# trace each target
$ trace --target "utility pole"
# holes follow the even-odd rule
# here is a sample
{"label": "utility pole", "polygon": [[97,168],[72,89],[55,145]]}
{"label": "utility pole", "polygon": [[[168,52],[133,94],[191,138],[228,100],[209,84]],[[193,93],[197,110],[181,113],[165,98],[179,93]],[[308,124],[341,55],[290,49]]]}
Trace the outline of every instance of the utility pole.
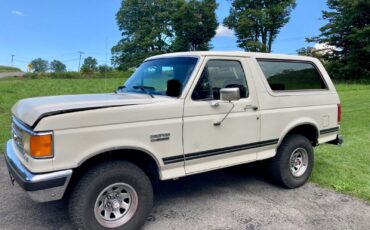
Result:
{"label": "utility pole", "polygon": [[107,73],[107,69],[108,67],[107,63],[108,55],[108,50],[107,46],[108,40],[107,42],[108,38],[106,36],[105,43],[105,50],[106,48],[105,56],[105,65],[106,67],[104,73],[105,71],[104,90],[106,90]]}
{"label": "utility pole", "polygon": [[14,56],[16,55],[12,54],[11,57],[11,66],[13,66]]}
{"label": "utility pole", "polygon": [[78,51],[79,55],[80,53],[79,59],[78,72],[80,72],[80,67],[82,54],[84,54],[84,52]]}

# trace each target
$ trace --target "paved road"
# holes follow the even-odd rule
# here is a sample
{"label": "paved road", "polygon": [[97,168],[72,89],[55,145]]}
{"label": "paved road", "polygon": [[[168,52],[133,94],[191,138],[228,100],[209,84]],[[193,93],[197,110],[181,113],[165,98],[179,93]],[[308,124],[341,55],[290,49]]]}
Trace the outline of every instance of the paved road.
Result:
{"label": "paved road", "polygon": [[19,76],[23,76],[24,74],[24,72],[10,72],[6,73],[0,73],[0,78],[10,77]]}
{"label": "paved road", "polygon": [[[193,176],[174,181],[160,182],[155,186],[155,207],[143,230],[189,229],[286,229],[370,229],[370,205],[351,197],[321,188],[313,184],[308,184],[296,190],[286,190],[275,186],[269,183],[258,169],[262,166],[257,165],[241,166]],[[12,187],[8,180],[7,173],[2,157],[0,157],[0,229],[72,229],[68,219],[66,203],[60,202],[54,202],[41,204],[32,202],[18,186]]]}

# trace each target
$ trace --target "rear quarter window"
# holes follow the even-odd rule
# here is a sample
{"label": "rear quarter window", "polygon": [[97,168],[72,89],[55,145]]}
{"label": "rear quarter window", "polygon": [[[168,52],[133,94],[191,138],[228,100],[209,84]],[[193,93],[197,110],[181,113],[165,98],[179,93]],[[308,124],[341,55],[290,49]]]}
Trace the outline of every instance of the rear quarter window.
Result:
{"label": "rear quarter window", "polygon": [[274,91],[280,91],[303,90],[317,90],[328,89],[322,77],[316,68],[313,63],[307,62],[293,61],[275,60],[257,59],[258,62],[270,87]]}

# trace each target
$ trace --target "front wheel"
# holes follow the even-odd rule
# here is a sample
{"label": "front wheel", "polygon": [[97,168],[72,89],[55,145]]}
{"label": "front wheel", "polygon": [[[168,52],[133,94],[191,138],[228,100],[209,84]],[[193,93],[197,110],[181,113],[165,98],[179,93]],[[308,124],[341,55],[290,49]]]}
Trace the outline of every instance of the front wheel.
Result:
{"label": "front wheel", "polygon": [[291,135],[286,137],[278,148],[276,156],[270,160],[270,173],[275,182],[285,187],[292,188],[296,188],[301,186],[305,184],[309,178],[311,174],[313,168],[314,160],[314,153],[312,145],[309,140],[305,137],[301,135]]}
{"label": "front wheel", "polygon": [[77,229],[121,229],[125,230],[138,229],[144,222],[152,207],[153,201],[153,194],[151,182],[145,173],[135,165],[129,162],[123,161],[114,161],[100,164],[89,170],[83,175],[73,188],[69,202],[69,209],[71,221]]}

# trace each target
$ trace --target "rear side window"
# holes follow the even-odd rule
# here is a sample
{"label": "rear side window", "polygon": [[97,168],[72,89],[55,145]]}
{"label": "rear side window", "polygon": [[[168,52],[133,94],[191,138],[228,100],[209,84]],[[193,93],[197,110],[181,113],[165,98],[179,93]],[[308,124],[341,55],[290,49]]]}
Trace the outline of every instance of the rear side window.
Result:
{"label": "rear side window", "polygon": [[264,74],[271,89],[275,91],[296,90],[306,90],[327,89],[327,87],[321,76],[313,64],[308,62],[283,61],[279,60],[272,60],[258,59],[258,62]]}

